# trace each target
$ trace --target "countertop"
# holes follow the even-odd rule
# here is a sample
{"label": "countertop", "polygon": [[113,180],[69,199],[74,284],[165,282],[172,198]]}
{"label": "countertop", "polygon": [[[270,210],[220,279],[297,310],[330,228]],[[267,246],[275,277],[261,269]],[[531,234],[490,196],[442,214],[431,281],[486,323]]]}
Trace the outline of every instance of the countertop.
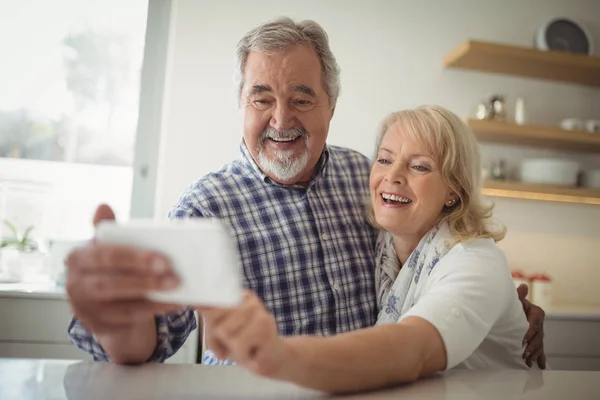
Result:
{"label": "countertop", "polygon": [[[258,377],[239,367],[165,364],[149,364],[141,366],[121,366],[103,363],[48,360],[0,359],[0,399],[38,400],[65,399],[193,399],[310,399],[341,398],[302,388],[291,384]],[[508,400],[513,399],[545,400],[558,399],[597,399],[600,395],[600,372],[582,371],[499,370],[493,372],[457,370],[408,385],[377,391],[357,394],[342,397],[347,400],[370,399],[382,400],[399,398],[406,400],[427,398]]]}
{"label": "countertop", "polygon": [[[53,282],[35,283],[0,283],[0,297],[49,299],[62,300],[67,298],[64,287],[58,286]],[[593,320],[600,320],[600,305],[553,305],[545,309],[546,317],[550,319],[570,319]]]}
{"label": "countertop", "polygon": [[5,297],[35,299],[41,299],[62,300],[67,298],[67,297],[64,287],[58,286],[53,282],[38,283],[0,283],[0,298]]}

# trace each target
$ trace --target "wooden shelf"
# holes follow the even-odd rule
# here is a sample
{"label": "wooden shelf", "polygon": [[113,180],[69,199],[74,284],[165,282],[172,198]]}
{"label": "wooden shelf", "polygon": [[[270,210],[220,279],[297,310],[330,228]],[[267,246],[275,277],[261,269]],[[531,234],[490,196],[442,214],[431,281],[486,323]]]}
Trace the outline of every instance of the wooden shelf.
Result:
{"label": "wooden shelf", "polygon": [[567,82],[592,86],[600,86],[600,57],[596,57],[555,51],[543,51],[532,48],[468,40],[448,54],[444,60],[445,67],[460,68],[488,72]]}
{"label": "wooden shelf", "polygon": [[468,119],[466,122],[473,131],[479,141],[544,147],[566,150],[588,152],[600,152],[600,134],[594,134],[578,131],[569,131],[554,127],[535,125],[519,125],[488,120]]}
{"label": "wooden shelf", "polygon": [[510,198],[540,200],[560,202],[600,205],[600,189],[596,189],[549,185],[523,183],[512,181],[499,181],[489,180],[485,182],[482,193],[487,196],[505,197]]}

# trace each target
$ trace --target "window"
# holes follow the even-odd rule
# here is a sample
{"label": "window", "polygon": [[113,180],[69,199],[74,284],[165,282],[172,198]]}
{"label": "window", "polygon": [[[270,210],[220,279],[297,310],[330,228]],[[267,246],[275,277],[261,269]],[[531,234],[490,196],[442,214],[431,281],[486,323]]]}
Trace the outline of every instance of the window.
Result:
{"label": "window", "polygon": [[[9,220],[21,231],[34,225],[33,235],[42,241],[61,239],[85,239],[92,235],[91,217],[97,204],[104,202],[111,204],[122,221],[129,218],[133,174],[132,170],[138,113],[138,102],[148,7],[148,1],[140,0],[20,0],[3,3],[0,15],[0,50],[3,56],[0,65],[0,220]],[[0,238],[9,234],[6,226],[2,223]]]}

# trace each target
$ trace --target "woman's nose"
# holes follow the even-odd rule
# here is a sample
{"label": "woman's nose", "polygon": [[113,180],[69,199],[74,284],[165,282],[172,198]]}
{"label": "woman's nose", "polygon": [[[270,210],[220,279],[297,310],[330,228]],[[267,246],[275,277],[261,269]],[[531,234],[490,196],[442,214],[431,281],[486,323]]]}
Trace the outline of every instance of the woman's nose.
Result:
{"label": "woman's nose", "polygon": [[401,184],[405,181],[404,180],[403,172],[401,168],[397,166],[392,166],[388,171],[385,178],[388,183],[397,184]]}

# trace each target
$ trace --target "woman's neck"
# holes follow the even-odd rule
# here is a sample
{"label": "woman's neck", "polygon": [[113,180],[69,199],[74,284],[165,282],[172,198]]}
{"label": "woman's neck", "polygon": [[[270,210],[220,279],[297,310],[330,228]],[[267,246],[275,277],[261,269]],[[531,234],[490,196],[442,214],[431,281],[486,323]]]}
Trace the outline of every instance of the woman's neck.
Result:
{"label": "woman's neck", "polygon": [[392,235],[393,237],[394,247],[398,258],[400,262],[400,265],[404,265],[408,259],[410,255],[418,245],[423,235],[418,235],[407,236],[409,235],[400,236]]}

